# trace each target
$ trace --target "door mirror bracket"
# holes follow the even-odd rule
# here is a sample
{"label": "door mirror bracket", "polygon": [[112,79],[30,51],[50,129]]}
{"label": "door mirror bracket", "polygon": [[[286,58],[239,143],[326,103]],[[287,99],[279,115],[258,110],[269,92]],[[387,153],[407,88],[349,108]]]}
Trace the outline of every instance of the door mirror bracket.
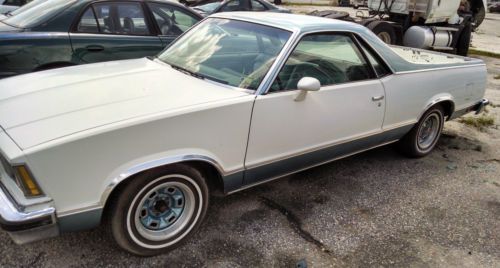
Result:
{"label": "door mirror bracket", "polygon": [[299,80],[297,86],[299,93],[295,96],[294,100],[298,102],[298,101],[302,101],[304,100],[306,96],[308,91],[316,91],[320,90],[321,85],[318,79],[311,77],[304,77]]}

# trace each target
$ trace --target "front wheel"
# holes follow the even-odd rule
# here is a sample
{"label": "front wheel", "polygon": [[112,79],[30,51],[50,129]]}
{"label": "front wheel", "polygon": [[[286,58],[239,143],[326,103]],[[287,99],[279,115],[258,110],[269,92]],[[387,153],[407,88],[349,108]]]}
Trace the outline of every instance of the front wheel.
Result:
{"label": "front wheel", "polygon": [[196,169],[183,165],[173,165],[157,170],[148,171],[134,178],[124,186],[112,202],[110,212],[110,225],[112,233],[118,245],[129,252],[143,256],[150,256],[170,251],[186,240],[200,225],[207,211],[209,199],[208,188],[203,177]]}
{"label": "front wheel", "polygon": [[411,131],[404,136],[399,142],[399,148],[402,153],[410,157],[422,157],[428,155],[434,148],[441,135],[444,123],[444,113],[443,108],[439,105],[430,108],[422,117],[417,124],[413,127]]}

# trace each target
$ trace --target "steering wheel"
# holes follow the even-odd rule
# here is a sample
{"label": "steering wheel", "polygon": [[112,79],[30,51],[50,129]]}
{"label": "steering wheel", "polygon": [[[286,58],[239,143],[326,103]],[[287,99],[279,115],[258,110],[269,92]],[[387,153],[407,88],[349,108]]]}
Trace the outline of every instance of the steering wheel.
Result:
{"label": "steering wheel", "polygon": [[317,79],[321,82],[329,84],[330,81],[323,81],[328,79],[322,79],[322,77],[327,78],[331,77],[321,69],[318,64],[316,64],[309,62],[303,62],[295,67],[291,73],[290,77],[286,86],[286,88],[291,89],[297,89],[297,84],[299,80],[303,77],[313,77]]}
{"label": "steering wheel", "polygon": [[309,61],[310,63],[317,64],[317,65],[323,67],[320,69],[327,70],[329,74],[326,76],[332,79],[331,83],[338,83],[345,82],[347,79],[347,75],[340,69],[334,64],[328,61],[319,59],[316,59]]}

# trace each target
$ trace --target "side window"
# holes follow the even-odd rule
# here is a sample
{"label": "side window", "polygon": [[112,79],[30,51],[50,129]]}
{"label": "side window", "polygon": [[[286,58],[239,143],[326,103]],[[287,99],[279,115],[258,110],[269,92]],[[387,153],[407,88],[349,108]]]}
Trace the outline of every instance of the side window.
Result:
{"label": "side window", "polygon": [[382,77],[387,75],[391,73],[388,69],[383,63],[383,62],[378,59],[375,55],[366,48],[366,45],[362,44],[361,45],[362,49],[365,54],[367,57],[370,63],[373,67],[376,73],[377,77]]}
{"label": "side window", "polygon": [[252,9],[254,11],[266,11],[267,9],[263,4],[258,1],[254,0],[251,1]]}
{"label": "side window", "polygon": [[147,26],[145,16],[140,3],[133,3],[104,3],[94,4],[93,6],[97,19],[101,33],[108,34],[133,35],[150,35],[150,31]]}
{"label": "side window", "polygon": [[223,13],[224,12],[237,11],[241,11],[243,10],[241,4],[241,0],[233,0],[229,2],[222,8]]}
{"label": "side window", "polygon": [[78,32],[87,33],[98,33],[99,31],[98,24],[92,8],[93,7],[89,7],[85,12],[81,18],[78,24],[77,29]]}
{"label": "side window", "polygon": [[200,20],[196,17],[176,7],[164,4],[148,3],[151,10],[158,25],[162,35],[180,35],[191,27]]}
{"label": "side window", "polygon": [[372,79],[372,74],[369,66],[353,41],[350,36],[341,34],[313,34],[304,37],[299,43],[290,56],[271,87],[270,92],[284,90],[292,90],[297,89],[297,84],[300,79],[304,77],[313,77],[319,80],[322,86]]}

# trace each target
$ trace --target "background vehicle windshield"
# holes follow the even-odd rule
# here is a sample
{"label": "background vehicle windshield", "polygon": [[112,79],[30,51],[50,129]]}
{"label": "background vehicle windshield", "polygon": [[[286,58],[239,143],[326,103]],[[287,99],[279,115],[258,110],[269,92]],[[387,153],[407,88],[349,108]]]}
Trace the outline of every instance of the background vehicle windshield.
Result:
{"label": "background vehicle windshield", "polygon": [[10,16],[2,22],[4,22],[12,26],[20,28],[27,28],[36,26],[41,23],[51,18],[55,15],[61,10],[77,2],[77,0],[35,0],[9,14]]}
{"label": "background vehicle windshield", "polygon": [[212,18],[204,21],[178,40],[164,52],[159,55],[159,59],[175,68],[181,68],[185,71],[203,78],[245,89],[256,90],[291,34],[290,32],[272,27],[234,20]]}

